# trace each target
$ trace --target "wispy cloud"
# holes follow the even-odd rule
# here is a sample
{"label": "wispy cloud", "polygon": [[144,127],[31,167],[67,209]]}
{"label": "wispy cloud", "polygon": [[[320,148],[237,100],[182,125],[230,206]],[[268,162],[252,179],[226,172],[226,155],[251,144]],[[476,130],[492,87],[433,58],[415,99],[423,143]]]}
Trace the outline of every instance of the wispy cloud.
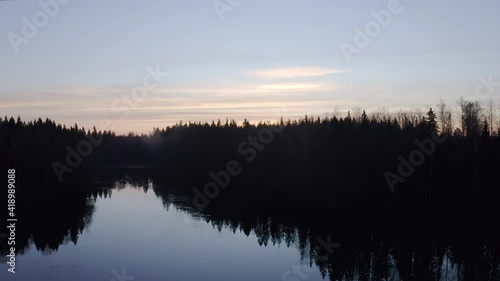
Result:
{"label": "wispy cloud", "polygon": [[310,90],[333,92],[341,87],[333,84],[305,82],[291,82],[283,82],[259,84],[260,83],[228,86],[223,86],[223,87],[211,85],[207,85],[203,87],[176,87],[178,88],[167,87],[155,89],[153,92],[157,94],[172,95],[182,94],[182,97],[192,97],[200,95],[215,94],[218,96],[245,96],[266,95],[276,93],[288,93],[293,92],[312,91]]}
{"label": "wispy cloud", "polygon": [[[215,83],[189,86],[179,85],[172,87],[161,87],[152,90],[147,100],[143,101],[138,106],[130,108],[130,114],[125,121],[119,118],[121,114],[112,108],[114,101],[130,94],[130,89],[125,87],[95,88],[67,88],[43,90],[35,92],[16,92],[13,97],[0,104],[0,109],[6,116],[15,116],[19,114],[26,120],[48,117],[69,126],[76,122],[87,129],[99,125],[100,121],[104,118],[114,121],[116,133],[127,133],[133,123],[133,128],[138,132],[148,132],[154,127],[165,127],[181,120],[186,121],[210,121],[228,117],[233,118],[240,122],[245,118],[252,120],[274,120],[273,109],[287,107],[287,118],[301,117],[305,114],[321,113],[350,102],[344,97],[338,97],[338,90],[343,87],[331,83],[296,81],[291,80],[287,81],[257,81],[253,83],[248,82],[243,84],[237,83],[220,85]],[[117,107],[122,107],[124,103],[120,103]]]}
{"label": "wispy cloud", "polygon": [[321,76],[329,74],[342,73],[342,70],[335,69],[322,67],[287,67],[283,68],[279,68],[267,69],[255,70],[248,72],[248,75],[266,79],[283,78],[291,78],[310,77]]}
{"label": "wispy cloud", "polygon": [[274,91],[298,90],[303,90],[318,89],[322,87],[323,86],[322,84],[312,83],[297,83],[293,82],[295,83],[279,83],[263,85],[258,86],[263,90]]}

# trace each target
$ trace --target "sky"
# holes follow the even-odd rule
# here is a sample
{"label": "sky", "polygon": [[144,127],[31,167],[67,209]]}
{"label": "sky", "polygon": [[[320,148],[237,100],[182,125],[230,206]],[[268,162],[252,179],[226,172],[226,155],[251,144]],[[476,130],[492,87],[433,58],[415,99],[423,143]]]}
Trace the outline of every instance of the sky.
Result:
{"label": "sky", "polygon": [[392,110],[430,107],[442,100],[453,106],[459,96],[497,100],[500,92],[500,70],[499,1],[367,0],[336,1],[332,0],[122,0],[118,1],[108,0],[15,0],[0,2],[0,116],[20,116],[24,120],[51,118],[61,124],[101,128],[107,121],[117,133],[148,133],[155,127],[164,128],[177,122],[235,119],[239,122],[246,118],[253,122],[311,115],[324,117],[335,112],[344,113],[354,108],[361,108],[371,112],[385,107]]}

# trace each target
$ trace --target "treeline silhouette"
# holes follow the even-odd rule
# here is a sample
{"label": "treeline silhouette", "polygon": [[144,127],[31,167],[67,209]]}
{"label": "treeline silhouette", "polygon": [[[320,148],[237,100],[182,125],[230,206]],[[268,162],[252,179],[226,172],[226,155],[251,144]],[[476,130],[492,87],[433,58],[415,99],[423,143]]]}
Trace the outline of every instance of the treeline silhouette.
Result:
{"label": "treeline silhouette", "polygon": [[[469,212],[470,208],[484,212],[494,211],[499,197],[498,178],[495,173],[499,170],[500,140],[487,118],[481,118],[481,108],[478,103],[460,100],[460,124],[453,130],[451,112],[440,103],[437,114],[431,109],[425,114],[402,112],[395,114],[373,114],[370,118],[364,111],[358,116],[313,118],[306,116],[300,119],[252,124],[245,120],[240,126],[233,120],[200,123],[180,123],[163,129],[155,128],[151,134],[119,136],[109,131],[87,130],[76,125],[66,128],[49,119],[24,122],[20,118],[6,117],[0,120],[0,147],[2,151],[4,169],[15,168],[19,182],[19,191],[29,191],[58,185],[59,180],[75,188],[84,186],[92,176],[109,173],[115,168],[148,168],[160,180],[184,190],[193,197],[195,187],[203,193],[205,185],[211,182],[218,183],[220,191],[217,197],[209,200],[208,208],[219,202],[249,200],[256,202],[263,200],[275,201],[292,200],[323,206],[333,209],[364,213],[406,211],[411,213],[442,212],[446,213]],[[420,165],[412,165],[411,173],[401,174],[402,159],[410,163],[412,152],[424,149],[415,142],[427,143],[427,150]],[[226,170],[229,161],[236,161],[242,173],[226,179],[219,173]],[[428,146],[434,135],[446,141]],[[90,143],[91,147],[81,146],[82,142]]]}

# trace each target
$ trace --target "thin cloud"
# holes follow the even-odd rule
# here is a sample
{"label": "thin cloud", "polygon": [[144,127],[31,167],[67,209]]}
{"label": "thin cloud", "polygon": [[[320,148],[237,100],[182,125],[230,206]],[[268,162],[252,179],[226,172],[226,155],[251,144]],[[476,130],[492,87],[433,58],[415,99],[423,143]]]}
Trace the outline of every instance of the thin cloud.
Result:
{"label": "thin cloud", "polygon": [[310,83],[275,83],[277,84],[259,85],[260,89],[270,91],[278,91],[297,90],[303,90],[318,89],[322,87],[323,86],[322,84]]}
{"label": "thin cloud", "polygon": [[232,96],[265,95],[279,92],[286,93],[301,91],[312,91],[310,90],[332,92],[338,90],[339,86],[322,83],[300,82],[284,82],[280,83],[236,85],[231,87],[226,87],[212,86],[208,85],[204,87],[194,88],[189,87],[181,88],[159,88],[152,91],[157,94],[183,97],[187,95],[192,98],[201,95],[206,95],[208,94],[220,97]]}
{"label": "thin cloud", "polygon": [[342,73],[344,71],[335,69],[322,67],[289,67],[285,68],[279,68],[256,70],[248,72],[248,75],[266,79],[283,78],[289,78],[312,77],[321,76],[325,75],[338,73]]}

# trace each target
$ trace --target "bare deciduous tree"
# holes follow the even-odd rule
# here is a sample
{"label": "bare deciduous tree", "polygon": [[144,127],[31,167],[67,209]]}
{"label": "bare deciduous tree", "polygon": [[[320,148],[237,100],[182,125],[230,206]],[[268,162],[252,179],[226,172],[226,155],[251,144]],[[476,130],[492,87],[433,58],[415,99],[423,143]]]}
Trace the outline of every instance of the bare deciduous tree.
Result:
{"label": "bare deciduous tree", "polygon": [[492,99],[489,99],[486,105],[485,110],[485,119],[488,121],[489,125],[489,130],[490,132],[494,132],[494,126],[496,118],[496,113],[497,109]]}
{"label": "bare deciduous tree", "polygon": [[442,134],[451,134],[452,130],[452,115],[451,111],[446,107],[448,106],[444,103],[441,99],[437,106],[437,112],[438,120],[440,124]]}
{"label": "bare deciduous tree", "polygon": [[480,105],[476,100],[475,102],[469,101],[465,101],[462,96],[458,102],[460,109],[461,124],[462,130],[466,136],[471,137],[475,137],[479,135],[480,128],[481,128],[480,124],[480,120],[482,109]]}

